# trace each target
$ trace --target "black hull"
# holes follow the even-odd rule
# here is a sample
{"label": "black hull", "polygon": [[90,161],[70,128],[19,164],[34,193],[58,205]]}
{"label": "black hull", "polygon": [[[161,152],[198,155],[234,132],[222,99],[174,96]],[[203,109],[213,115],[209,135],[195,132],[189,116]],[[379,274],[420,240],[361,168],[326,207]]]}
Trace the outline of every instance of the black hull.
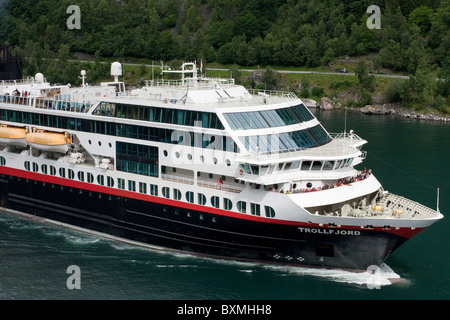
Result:
{"label": "black hull", "polygon": [[48,182],[39,181],[2,174],[0,178],[0,206],[6,208],[118,237],[164,248],[196,254],[240,260],[306,266],[365,270],[372,265],[379,266],[387,257],[407,239],[392,233],[369,230],[352,230],[309,227],[306,223],[290,225],[257,221],[203,211],[201,206],[191,206],[171,200],[157,202],[141,200],[112,193],[92,191]]}

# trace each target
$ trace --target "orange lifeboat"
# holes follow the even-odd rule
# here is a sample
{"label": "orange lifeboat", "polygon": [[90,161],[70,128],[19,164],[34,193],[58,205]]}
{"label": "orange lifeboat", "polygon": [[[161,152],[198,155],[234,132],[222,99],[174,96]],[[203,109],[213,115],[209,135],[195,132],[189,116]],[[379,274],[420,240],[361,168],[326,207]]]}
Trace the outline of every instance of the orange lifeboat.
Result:
{"label": "orange lifeboat", "polygon": [[27,130],[25,128],[6,126],[8,125],[1,125],[0,128],[0,143],[8,145],[12,145],[16,146],[25,147],[27,146],[26,138],[27,134]]}
{"label": "orange lifeboat", "polygon": [[31,147],[41,150],[45,151],[49,151],[62,153],[66,153],[69,148],[71,143],[71,139],[64,133],[50,132],[42,130],[38,130],[37,132],[30,133],[26,136],[26,140]]}

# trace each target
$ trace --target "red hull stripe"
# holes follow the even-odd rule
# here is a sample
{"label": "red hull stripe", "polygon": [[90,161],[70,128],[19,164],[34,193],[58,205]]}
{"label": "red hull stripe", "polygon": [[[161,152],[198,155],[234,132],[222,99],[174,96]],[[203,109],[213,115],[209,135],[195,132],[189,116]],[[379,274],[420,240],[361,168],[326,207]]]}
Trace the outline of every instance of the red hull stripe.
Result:
{"label": "red hull stripe", "polygon": [[[266,223],[314,228],[324,228],[324,226],[320,227],[319,224],[315,224],[300,222],[282,220],[238,213],[230,211],[169,199],[161,197],[144,194],[83,182],[37,173],[0,166],[0,174],[12,176],[70,187],[117,196],[162,204],[174,207],[180,207],[196,211],[200,211],[235,218]],[[395,228],[385,229],[382,227],[376,227],[370,230],[392,233],[400,237],[411,238],[425,228],[416,228],[413,230],[410,228],[401,228],[397,230]],[[342,226],[338,229],[353,230],[362,230],[361,227],[353,226]]]}

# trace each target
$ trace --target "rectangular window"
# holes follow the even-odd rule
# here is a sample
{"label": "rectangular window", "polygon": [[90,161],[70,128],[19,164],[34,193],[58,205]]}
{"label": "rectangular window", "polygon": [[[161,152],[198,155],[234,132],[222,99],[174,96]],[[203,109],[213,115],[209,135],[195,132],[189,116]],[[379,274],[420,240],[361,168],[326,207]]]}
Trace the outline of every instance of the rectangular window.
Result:
{"label": "rectangular window", "polygon": [[145,194],[147,193],[147,184],[142,182],[139,182],[139,192]]}
{"label": "rectangular window", "polygon": [[133,144],[121,142],[116,142],[117,162],[117,170],[132,173],[149,176],[158,177],[158,148],[156,147]]}
{"label": "rectangular window", "polygon": [[121,189],[125,189],[125,180],[120,178],[118,178],[118,188]]}
{"label": "rectangular window", "polygon": [[158,186],[156,185],[150,184],[150,194],[154,196],[158,196]]}
{"label": "rectangular window", "polygon": [[136,185],[135,181],[129,180],[128,181],[128,190],[134,192],[136,191]]}
{"label": "rectangular window", "polygon": [[260,205],[258,204],[252,203],[250,204],[251,214],[253,215],[260,216]]}

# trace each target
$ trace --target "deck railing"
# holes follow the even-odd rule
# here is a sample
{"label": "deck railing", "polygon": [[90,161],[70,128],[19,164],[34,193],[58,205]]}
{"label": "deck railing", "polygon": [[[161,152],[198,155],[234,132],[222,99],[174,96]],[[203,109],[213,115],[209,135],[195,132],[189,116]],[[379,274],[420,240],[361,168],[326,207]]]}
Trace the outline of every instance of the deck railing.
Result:
{"label": "deck railing", "polygon": [[94,104],[59,100],[47,99],[41,98],[20,96],[0,95],[0,103],[7,103],[25,106],[42,109],[64,111],[72,112],[87,113]]}

